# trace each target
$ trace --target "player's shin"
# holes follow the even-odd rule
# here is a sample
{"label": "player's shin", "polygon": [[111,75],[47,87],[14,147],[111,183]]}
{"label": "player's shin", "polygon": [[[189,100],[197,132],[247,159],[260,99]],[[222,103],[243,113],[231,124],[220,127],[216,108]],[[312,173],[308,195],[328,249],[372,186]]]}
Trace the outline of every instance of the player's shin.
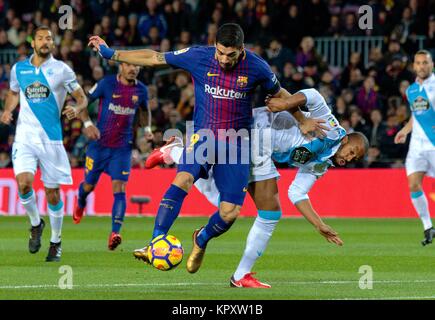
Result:
{"label": "player's shin", "polygon": [[57,204],[53,205],[52,204],[48,204],[48,211],[50,220],[51,230],[51,238],[50,242],[55,243],[59,243],[61,240],[61,233],[63,221],[64,211],[64,206],[62,201],[60,200]]}
{"label": "player's shin", "polygon": [[114,193],[114,201],[112,209],[112,232],[119,233],[123,223],[126,209],[126,197],[125,192],[121,192],[117,193]]}
{"label": "player's shin", "polygon": [[37,205],[36,198],[33,188],[31,191],[25,194],[19,194],[20,201],[30,219],[31,225],[34,227],[39,226],[41,222],[40,216]]}
{"label": "player's shin", "polygon": [[274,230],[281,216],[281,211],[267,211],[259,210],[258,215],[248,235],[245,249],[241,260],[236,271],[232,277],[237,281],[243,278],[246,274],[250,273],[257,259],[262,256],[272,236]]}
{"label": "player's shin", "polygon": [[81,208],[85,208],[86,206],[86,200],[87,196],[93,191],[87,192],[84,188],[84,182],[82,182],[79,187],[78,196],[78,204]]}
{"label": "player's shin", "polygon": [[184,199],[187,195],[187,192],[177,186],[172,184],[163,197],[160,203],[159,209],[156,218],[152,237],[153,239],[158,236],[163,234],[167,234],[173,223],[177,217],[181,209]]}
{"label": "player's shin", "polygon": [[415,209],[417,212],[423,224],[424,228],[424,230],[430,229],[432,226],[432,222],[430,216],[429,210],[428,201],[423,191],[418,191],[416,192],[411,192],[411,199]]}
{"label": "player's shin", "polygon": [[211,216],[206,226],[201,231],[197,237],[197,244],[200,248],[204,249],[206,246],[209,240],[222,234],[226,232],[232,226],[233,222],[229,223],[223,220],[218,210],[216,213]]}

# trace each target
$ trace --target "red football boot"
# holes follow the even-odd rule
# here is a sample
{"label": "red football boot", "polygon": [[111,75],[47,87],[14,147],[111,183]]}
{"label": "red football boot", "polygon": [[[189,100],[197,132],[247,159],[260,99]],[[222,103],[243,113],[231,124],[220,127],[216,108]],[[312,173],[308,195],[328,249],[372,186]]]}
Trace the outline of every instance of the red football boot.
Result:
{"label": "red football boot", "polygon": [[85,208],[81,208],[77,203],[74,211],[73,214],[73,220],[74,224],[79,224],[83,216]]}
{"label": "red football boot", "polygon": [[113,251],[114,250],[118,247],[117,246],[121,244],[122,240],[121,235],[118,233],[112,232],[109,237],[108,244],[108,249]]}
{"label": "red football boot", "polygon": [[244,277],[237,281],[232,277],[231,276],[230,285],[231,287],[244,288],[270,288],[272,287],[268,284],[260,282],[260,281],[252,276],[252,275],[256,273],[251,272],[247,273]]}
{"label": "red football boot", "polygon": [[175,162],[174,161],[171,157],[170,153],[172,148],[176,146],[183,147],[183,143],[181,139],[174,136],[172,136],[166,143],[165,145],[159,148],[154,149],[147,159],[145,163],[145,168],[150,169],[160,164],[172,164]]}

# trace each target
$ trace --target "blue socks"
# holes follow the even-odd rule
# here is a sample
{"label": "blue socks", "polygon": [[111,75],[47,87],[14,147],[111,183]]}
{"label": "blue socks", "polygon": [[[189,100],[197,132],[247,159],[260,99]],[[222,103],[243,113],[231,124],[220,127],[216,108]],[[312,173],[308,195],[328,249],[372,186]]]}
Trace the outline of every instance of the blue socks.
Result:
{"label": "blue socks", "polygon": [[156,218],[152,238],[153,239],[158,236],[167,233],[175,220],[177,218],[183,203],[184,199],[187,195],[187,192],[180,188],[172,184],[163,197],[160,203],[159,209]]}
{"label": "blue socks", "polygon": [[83,182],[82,182],[79,187],[78,196],[78,204],[80,208],[85,208],[86,206],[86,199],[90,192],[86,192],[83,188]]}
{"label": "blue socks", "polygon": [[114,193],[114,201],[112,209],[112,232],[119,233],[124,219],[126,208],[126,197],[125,192],[122,192],[118,193]]}
{"label": "blue socks", "polygon": [[231,227],[232,223],[228,223],[223,220],[220,215],[218,211],[210,217],[208,224],[205,227],[199,234],[197,237],[197,245],[204,249],[211,238],[217,237],[225,232]]}

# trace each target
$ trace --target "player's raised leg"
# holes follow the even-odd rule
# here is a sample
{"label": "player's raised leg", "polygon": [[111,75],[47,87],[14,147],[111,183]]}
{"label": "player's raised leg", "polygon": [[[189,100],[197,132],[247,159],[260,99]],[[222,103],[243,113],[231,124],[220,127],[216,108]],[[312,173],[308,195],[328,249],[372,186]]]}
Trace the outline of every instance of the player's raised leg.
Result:
{"label": "player's raised leg", "polygon": [[48,210],[51,228],[51,234],[50,245],[46,259],[47,262],[55,262],[60,261],[61,256],[62,252],[61,243],[61,236],[63,220],[64,212],[64,206],[62,201],[60,198],[60,191],[59,187],[53,186],[49,186],[45,188],[48,205]]}
{"label": "player's raised leg", "polygon": [[280,206],[278,189],[275,177],[267,180],[251,183],[249,186],[249,192],[256,205],[258,211],[258,215],[253,225],[250,230],[247,238],[246,245],[242,258],[235,272],[231,278],[230,283],[231,287],[248,288],[271,288],[269,284],[263,283],[254,278],[251,271],[255,263],[263,254],[266,249],[275,228],[282,214]]}
{"label": "player's raised leg", "polygon": [[27,214],[29,217],[31,225],[30,232],[30,236],[28,245],[30,253],[34,253],[38,252],[41,246],[41,242],[42,234],[45,224],[44,220],[40,218],[40,214],[37,205],[35,193],[32,187],[34,176],[31,172],[25,172],[17,175],[16,178],[18,184],[19,192],[19,198],[21,203],[25,209]]}
{"label": "player's raised leg", "polygon": [[[211,239],[219,236],[228,231],[238,216],[246,195],[250,169],[250,147],[249,140],[241,139],[234,143],[230,142],[223,145],[217,142],[218,154],[223,150],[225,153],[226,161],[217,163],[213,167],[213,175],[215,180],[216,186],[219,191],[220,197],[219,211],[212,215],[206,225],[193,233],[193,248],[186,265],[188,272],[193,273],[198,271],[202,263],[207,244]],[[247,141],[246,145],[243,141]],[[233,140],[231,139],[226,142]]]}
{"label": "player's raised leg", "polygon": [[424,246],[432,243],[433,238],[435,235],[435,229],[433,228],[429,210],[428,201],[423,191],[422,187],[422,183],[425,173],[426,172],[414,172],[408,176],[408,182],[411,195],[411,199],[415,209],[419,216],[422,222],[424,229],[424,240],[422,240],[422,245]]}

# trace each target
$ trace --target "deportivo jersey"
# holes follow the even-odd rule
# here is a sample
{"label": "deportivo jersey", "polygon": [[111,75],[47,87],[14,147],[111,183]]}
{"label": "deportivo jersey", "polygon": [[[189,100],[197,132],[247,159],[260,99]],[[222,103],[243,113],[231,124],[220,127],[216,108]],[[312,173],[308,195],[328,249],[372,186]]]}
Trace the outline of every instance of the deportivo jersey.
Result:
{"label": "deportivo jersey", "polygon": [[20,107],[15,138],[15,142],[30,143],[39,143],[62,144],[61,111],[63,107],[67,93],[72,93],[80,87],[76,80],[76,76],[71,68],[63,62],[55,59],[51,57],[47,60],[38,68],[31,63],[33,55],[30,58],[16,63],[11,70],[10,88],[12,91],[20,93]]}
{"label": "deportivo jersey", "polygon": [[195,131],[202,128],[212,129],[215,133],[219,129],[250,129],[252,122],[252,96],[255,88],[260,84],[269,94],[276,94],[280,88],[278,80],[266,62],[256,54],[245,50],[235,68],[229,71],[224,71],[219,65],[218,61],[215,57],[215,47],[191,47],[177,51],[165,53],[166,61],[169,65],[189,71],[192,77],[195,89],[195,105],[193,118]]}
{"label": "deportivo jersey", "polygon": [[148,96],[146,87],[141,81],[136,81],[135,85],[125,85],[120,82],[117,75],[109,75],[100,80],[89,92],[91,101],[100,98],[97,126],[100,131],[101,137],[97,142],[102,146],[109,147],[120,147],[132,144],[133,134],[133,123],[136,112],[139,107],[146,111]]}
{"label": "deportivo jersey", "polygon": [[302,168],[304,172],[309,172],[317,176],[323,175],[332,164],[331,158],[337,151],[346,132],[344,128],[340,126],[338,121],[332,114],[330,109],[321,95],[316,89],[306,89],[298,92],[305,95],[307,101],[306,105],[309,111],[306,116],[317,119],[322,119],[327,120],[325,124],[330,130],[326,132],[326,138],[315,138],[310,140],[301,133],[293,116],[288,111],[271,114],[272,142],[273,149],[272,160],[282,163],[287,163],[291,166]]}
{"label": "deportivo jersey", "polygon": [[435,74],[432,74],[428,79],[424,80],[421,85],[417,82],[415,82],[409,86],[406,92],[407,98],[409,102],[412,113],[413,121],[413,125],[411,139],[411,144],[419,148],[424,150],[426,149],[433,150],[435,146]]}

